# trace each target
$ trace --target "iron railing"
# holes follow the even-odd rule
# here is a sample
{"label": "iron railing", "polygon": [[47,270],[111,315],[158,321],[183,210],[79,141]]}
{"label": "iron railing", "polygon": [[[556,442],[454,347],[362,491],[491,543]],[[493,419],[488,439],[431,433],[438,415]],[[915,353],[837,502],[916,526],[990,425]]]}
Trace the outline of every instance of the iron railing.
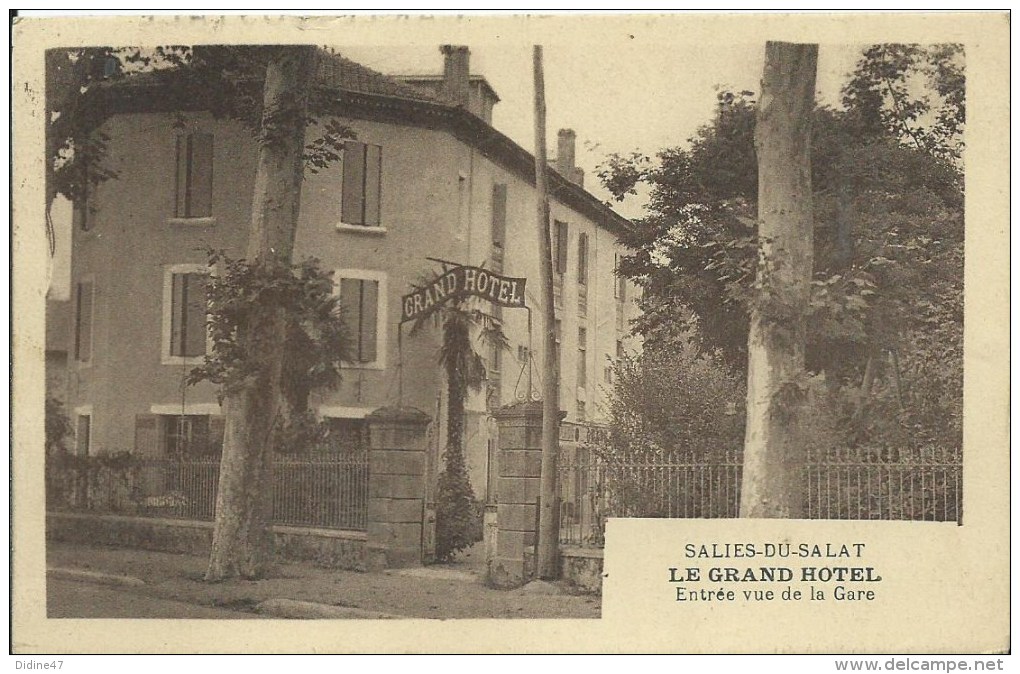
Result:
{"label": "iron railing", "polygon": [[[710,458],[681,452],[659,453],[649,452],[627,456],[614,456],[581,448],[561,452],[558,473],[561,544],[601,547],[604,542],[605,520],[612,517],[689,518],[732,518],[738,516],[743,461],[741,452],[724,452]],[[873,453],[862,450],[831,450],[808,455],[804,471],[807,518],[825,519],[962,521],[962,462],[958,451],[924,451],[905,456]]]}
{"label": "iron railing", "polygon": [[[48,503],[52,509],[130,514],[146,516],[210,521],[214,519],[220,468],[219,457],[136,459],[127,469],[116,472],[78,462],[64,467],[48,476]],[[340,451],[277,456],[273,468],[274,524],[361,531],[367,530],[369,464],[367,451]]]}

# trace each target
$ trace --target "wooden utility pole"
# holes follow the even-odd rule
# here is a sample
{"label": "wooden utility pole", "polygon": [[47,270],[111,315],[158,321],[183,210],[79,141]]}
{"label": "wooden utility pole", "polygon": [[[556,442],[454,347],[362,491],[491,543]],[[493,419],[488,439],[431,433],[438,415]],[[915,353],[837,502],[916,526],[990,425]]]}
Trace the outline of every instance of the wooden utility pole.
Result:
{"label": "wooden utility pole", "polygon": [[805,362],[806,313],[809,305],[813,260],[813,232],[810,146],[818,45],[769,42],[766,46],[765,63],[755,131],[758,166],[759,297],[752,307],[748,349],[747,417],[740,511],[741,517],[802,518],[805,508],[804,479],[805,439],[798,429],[807,393],[802,387]]}
{"label": "wooden utility pole", "polygon": [[537,558],[537,572],[540,579],[554,579],[557,575],[558,532],[557,465],[559,426],[559,365],[556,345],[551,234],[549,224],[550,211],[548,198],[546,144],[546,117],[542,47],[535,44],[533,56],[534,66],[535,156],[537,220],[540,257],[541,294],[544,335],[542,388],[543,410],[539,524]]}

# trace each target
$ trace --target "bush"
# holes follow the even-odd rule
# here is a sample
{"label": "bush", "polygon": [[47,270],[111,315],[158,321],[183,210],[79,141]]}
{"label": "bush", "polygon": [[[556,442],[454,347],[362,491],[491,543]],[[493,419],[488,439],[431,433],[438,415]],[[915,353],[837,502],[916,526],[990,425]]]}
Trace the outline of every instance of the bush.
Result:
{"label": "bush", "polygon": [[456,553],[481,540],[483,533],[483,506],[474,496],[466,471],[462,463],[453,461],[439,474],[437,491],[436,538],[436,557],[438,561],[450,561]]}

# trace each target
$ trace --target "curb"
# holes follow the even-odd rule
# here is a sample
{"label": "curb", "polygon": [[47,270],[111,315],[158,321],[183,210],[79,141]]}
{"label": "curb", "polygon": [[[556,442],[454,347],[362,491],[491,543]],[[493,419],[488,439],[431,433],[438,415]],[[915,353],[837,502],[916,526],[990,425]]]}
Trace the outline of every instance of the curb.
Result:
{"label": "curb", "polygon": [[135,587],[144,586],[145,582],[139,578],[78,569],[52,567],[47,569],[47,577],[57,579],[125,587]]}
{"label": "curb", "polygon": [[332,605],[281,598],[273,598],[260,603],[254,608],[257,613],[279,618],[300,619],[405,619],[407,616],[386,613],[357,608]]}

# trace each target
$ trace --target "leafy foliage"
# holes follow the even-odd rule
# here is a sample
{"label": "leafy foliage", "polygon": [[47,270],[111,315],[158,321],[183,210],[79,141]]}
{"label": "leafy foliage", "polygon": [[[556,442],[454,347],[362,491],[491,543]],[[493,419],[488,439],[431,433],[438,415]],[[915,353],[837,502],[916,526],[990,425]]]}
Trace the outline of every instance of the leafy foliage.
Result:
{"label": "leafy foliage", "polygon": [[[907,448],[926,442],[958,447],[961,440],[957,421],[962,405],[963,185],[960,163],[965,117],[962,51],[958,45],[880,45],[866,49],[843,90],[843,109],[817,108],[813,119],[812,168],[814,215],[814,272],[807,318],[807,366],[810,373],[823,373],[828,396],[838,392],[843,401],[832,420],[853,443],[900,443]],[[702,350],[719,353],[733,368],[745,369],[750,309],[755,305],[767,319],[783,323],[792,310],[762,294],[769,268],[760,257],[756,223],[757,179],[754,139],[756,101],[752,92],[720,92],[714,117],[684,148],[665,148],[653,158],[636,155],[612,157],[599,174],[619,200],[643,182],[652,187],[647,216],[638,221],[623,241],[633,251],[621,263],[621,272],[642,287],[642,316],[634,326],[649,349],[667,351],[693,341]]]}
{"label": "leafy foliage", "polygon": [[610,423],[609,442],[615,454],[627,454],[683,452],[705,457],[739,449],[743,439],[743,415],[744,383],[737,373],[713,354],[698,351],[694,344],[688,343],[675,350],[663,351],[655,349],[646,350],[640,355],[621,358],[614,367],[614,387],[610,404]]}
{"label": "leafy foliage", "polygon": [[47,453],[60,451],[65,449],[66,440],[73,435],[73,427],[62,402],[52,396],[47,396],[45,402],[45,445]]}
{"label": "leafy foliage", "polygon": [[322,270],[317,259],[308,258],[298,264],[289,264],[271,256],[254,261],[230,258],[223,251],[209,251],[209,269],[221,268],[221,272],[211,276],[207,286],[209,309],[208,329],[213,345],[202,365],[192,370],[188,378],[189,385],[206,380],[222,386],[221,395],[242,387],[267,366],[262,349],[244,339],[254,322],[262,320],[267,310],[282,312],[286,326],[287,343],[282,370],[282,392],[291,410],[290,426],[282,435],[287,446],[311,446],[319,443],[323,431],[315,420],[307,417],[307,399],[312,390],[332,387],[340,383],[342,362],[349,360],[350,338],[342,315],[331,272]]}

